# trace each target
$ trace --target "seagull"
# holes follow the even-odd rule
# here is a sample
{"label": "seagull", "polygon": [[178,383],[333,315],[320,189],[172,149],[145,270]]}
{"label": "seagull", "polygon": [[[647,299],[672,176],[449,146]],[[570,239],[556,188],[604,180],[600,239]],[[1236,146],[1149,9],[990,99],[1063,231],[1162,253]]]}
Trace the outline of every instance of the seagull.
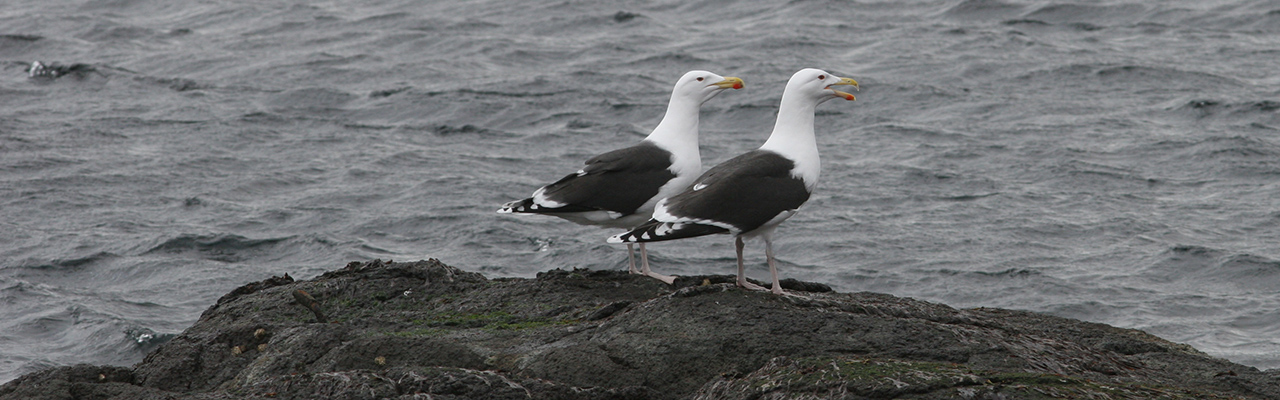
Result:
{"label": "seagull", "polygon": [[817,185],[820,171],[818,150],[814,130],[815,109],[820,103],[837,98],[853,101],[855,97],[851,94],[833,89],[834,86],[847,85],[860,88],[855,80],[836,76],[822,70],[809,68],[798,71],[789,80],[784,90],[774,128],[768,139],[760,148],[735,157],[710,169],[697,178],[686,190],[658,202],[649,221],[626,232],[607,238],[608,243],[643,243],[725,233],[734,235],[738,269],[736,285],[753,290],[770,290],[745,280],[743,255],[744,239],[760,237],[764,240],[767,260],[773,280],[772,293],[780,295],[786,294],[780,286],[772,242],[772,235],[779,224],[796,213],[798,209],[810,196]]}
{"label": "seagull", "polygon": [[[707,71],[695,70],[686,73],[675,83],[665,116],[648,136],[635,145],[604,153],[586,160],[584,167],[534,191],[530,198],[508,202],[496,212],[503,214],[547,214],[584,225],[595,225],[617,229],[629,229],[647,221],[659,200],[675,194],[689,186],[702,170],[698,143],[700,106],[726,89],[741,89],[745,83],[738,77],[724,77]],[[637,270],[632,243],[628,245],[629,272],[641,274],[672,284],[675,277],[653,272],[649,266],[645,245],[640,243],[642,268]]]}

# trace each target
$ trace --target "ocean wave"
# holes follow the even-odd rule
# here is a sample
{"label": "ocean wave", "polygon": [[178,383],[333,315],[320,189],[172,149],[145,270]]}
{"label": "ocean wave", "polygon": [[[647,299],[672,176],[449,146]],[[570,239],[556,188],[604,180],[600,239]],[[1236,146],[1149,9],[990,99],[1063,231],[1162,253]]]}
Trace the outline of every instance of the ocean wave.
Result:
{"label": "ocean wave", "polygon": [[1093,74],[1100,78],[1110,80],[1122,80],[1130,84],[1142,81],[1158,82],[1166,84],[1171,81],[1176,81],[1193,87],[1222,86],[1246,86],[1240,80],[1212,73],[1190,70],[1185,70],[1169,66],[1121,65],[1114,65],[1110,66],[1100,66],[1094,70]]}
{"label": "ocean wave", "polygon": [[1198,119],[1207,118],[1222,118],[1239,119],[1243,118],[1258,124],[1275,124],[1280,123],[1280,113],[1275,112],[1280,109],[1280,101],[1267,99],[1235,101],[1206,98],[1198,98],[1181,102],[1176,105],[1167,107],[1166,109],[1180,115],[1191,116]]}
{"label": "ocean wave", "polygon": [[1126,167],[1108,165],[1100,163],[1074,159],[1070,159],[1051,167],[1060,176],[1076,177],[1091,180],[1101,178],[1119,183],[1134,183],[1142,185],[1149,185],[1161,183],[1161,179],[1145,176],[1141,171]]}
{"label": "ocean wave", "polygon": [[144,255],[167,254],[171,255],[188,254],[195,255],[199,258],[229,263],[243,261],[274,250],[294,237],[286,237],[259,239],[253,239],[233,234],[183,234],[175,237],[171,237],[143,252]]}
{"label": "ocean wave", "polygon": [[1273,2],[1255,1],[1238,2],[1218,8],[1211,12],[1194,14],[1181,21],[1184,24],[1208,29],[1221,30],[1254,34],[1271,34],[1280,31],[1280,10]]}
{"label": "ocean wave", "polygon": [[1017,14],[1026,7],[1025,6],[998,0],[962,0],[944,11],[942,14],[953,17],[995,19],[1007,18],[1008,16]]}
{"label": "ocean wave", "polygon": [[[37,51],[43,47],[45,36],[26,34],[0,34],[0,54],[12,55],[21,54]],[[25,69],[30,65],[30,60],[25,61],[15,61],[11,63],[15,66],[20,66]]]}
{"label": "ocean wave", "polygon": [[359,96],[346,92],[325,87],[311,87],[289,90],[272,97],[267,104],[274,109],[279,110],[339,110]]}
{"label": "ocean wave", "polygon": [[27,34],[0,34],[0,43],[7,42],[33,42],[38,41],[44,39],[44,36]]}
{"label": "ocean wave", "polygon": [[691,70],[698,66],[707,64],[708,60],[697,55],[682,51],[676,52],[665,52],[660,54],[652,55],[641,53],[636,58],[632,58],[625,62],[625,65],[634,68],[665,70]]}
{"label": "ocean wave", "polygon": [[47,264],[42,264],[28,268],[43,269],[68,270],[78,269],[102,262],[119,258],[121,256],[110,252],[102,251],[96,253],[80,257],[58,259],[52,260]]}
{"label": "ocean wave", "polygon": [[1200,88],[1205,87],[1246,87],[1246,83],[1238,79],[1213,73],[1192,70],[1166,65],[1153,66],[1130,64],[1093,63],[1072,63],[1064,65],[1057,65],[1047,68],[1036,69],[1022,73],[1019,79],[1031,81],[1048,81],[1056,83],[1075,79],[1093,81],[1108,85],[1122,84],[1132,89],[1135,87],[1168,88],[1170,82],[1176,82],[1180,86]]}
{"label": "ocean wave", "polygon": [[1054,23],[1086,23],[1096,25],[1104,25],[1109,22],[1121,21],[1126,22],[1137,20],[1150,13],[1150,7],[1138,4],[1103,5],[1070,3],[1051,3],[1039,7],[1023,15],[1023,18]]}
{"label": "ocean wave", "polygon": [[1227,286],[1235,290],[1258,291],[1262,293],[1269,293],[1280,284],[1280,260],[1244,253],[1197,245],[1176,245],[1171,247],[1143,271],[1153,280],[1178,282],[1197,288],[1191,293],[1198,293],[1208,290],[1219,290]]}
{"label": "ocean wave", "polygon": [[59,288],[45,283],[33,282],[21,279],[9,278],[7,272],[5,276],[0,276],[0,299],[31,304],[38,304],[48,299],[56,298],[61,296]]}
{"label": "ocean wave", "polygon": [[1200,171],[1186,171],[1190,172],[1198,172],[1200,176],[1212,175],[1218,178],[1256,176],[1274,176],[1280,173],[1280,150],[1280,145],[1256,136],[1248,135],[1233,135],[1229,136],[1215,136],[1197,140],[1164,141],[1154,146],[1169,148],[1170,156],[1177,156],[1170,162],[1184,162],[1190,160],[1202,166]]}
{"label": "ocean wave", "polygon": [[993,271],[973,271],[971,272],[965,271],[965,273],[971,273],[980,276],[994,278],[1007,278],[1020,279],[1029,278],[1043,274],[1039,271],[1022,268],[1008,268],[1008,269]]}

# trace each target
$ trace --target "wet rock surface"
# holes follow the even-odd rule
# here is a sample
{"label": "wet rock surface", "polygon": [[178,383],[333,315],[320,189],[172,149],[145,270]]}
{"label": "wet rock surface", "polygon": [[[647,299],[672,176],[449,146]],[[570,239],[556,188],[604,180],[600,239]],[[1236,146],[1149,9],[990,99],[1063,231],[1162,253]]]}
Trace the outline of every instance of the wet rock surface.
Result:
{"label": "wet rock surface", "polygon": [[30,374],[0,387],[0,399],[230,399],[253,398],[288,399],[623,399],[1104,398],[1149,399],[1206,398],[1280,399],[1280,373],[1238,365],[1138,331],[1026,312],[995,309],[956,309],[943,305],[873,293],[836,293],[820,283],[785,282],[796,298],[734,288],[728,276],[680,277],[673,286],[622,271],[551,270],[533,279],[491,279],[432,260],[405,263],[375,261],[351,264],[308,281],[277,277],[237,288],[208,309],[194,325],[131,368],[83,365],[55,368]]}

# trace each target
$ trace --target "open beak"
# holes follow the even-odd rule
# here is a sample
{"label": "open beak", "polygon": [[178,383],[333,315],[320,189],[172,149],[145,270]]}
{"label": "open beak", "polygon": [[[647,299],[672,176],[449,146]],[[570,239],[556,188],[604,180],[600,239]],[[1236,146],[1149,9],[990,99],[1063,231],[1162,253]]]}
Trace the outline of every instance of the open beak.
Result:
{"label": "open beak", "polygon": [[740,89],[744,87],[744,82],[742,79],[735,77],[726,77],[722,81],[710,84],[709,86],[716,86],[722,89]]}
{"label": "open beak", "polygon": [[840,82],[829,85],[825,88],[832,90],[835,96],[838,97],[844,98],[845,100],[852,101],[856,100],[855,96],[849,93],[836,90],[832,89],[831,86],[844,85],[848,85],[853,86],[855,90],[861,90],[858,82],[850,78],[841,78]]}

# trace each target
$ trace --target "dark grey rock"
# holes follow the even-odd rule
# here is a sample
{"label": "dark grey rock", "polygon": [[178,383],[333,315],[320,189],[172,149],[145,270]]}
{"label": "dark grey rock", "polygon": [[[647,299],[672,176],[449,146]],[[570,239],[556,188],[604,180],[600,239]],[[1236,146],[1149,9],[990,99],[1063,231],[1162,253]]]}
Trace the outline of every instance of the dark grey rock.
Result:
{"label": "dark grey rock", "polygon": [[[836,293],[820,283],[784,282],[799,297],[783,297],[733,287],[731,276],[680,277],[673,286],[620,271],[551,270],[533,279],[489,279],[430,260],[410,263],[375,262],[355,263],[305,282],[282,277],[249,284],[221,298],[188,330],[164,344],[132,368],[83,366],[57,368],[30,374],[0,387],[0,399],[140,398],[145,399],[412,399],[641,399],[1010,398],[1280,398],[1280,374],[1234,364],[1138,331],[1026,312],[982,308],[967,310],[875,293]],[[312,297],[307,308],[295,298],[299,289]],[[322,309],[328,323],[318,323],[314,309]]]}

